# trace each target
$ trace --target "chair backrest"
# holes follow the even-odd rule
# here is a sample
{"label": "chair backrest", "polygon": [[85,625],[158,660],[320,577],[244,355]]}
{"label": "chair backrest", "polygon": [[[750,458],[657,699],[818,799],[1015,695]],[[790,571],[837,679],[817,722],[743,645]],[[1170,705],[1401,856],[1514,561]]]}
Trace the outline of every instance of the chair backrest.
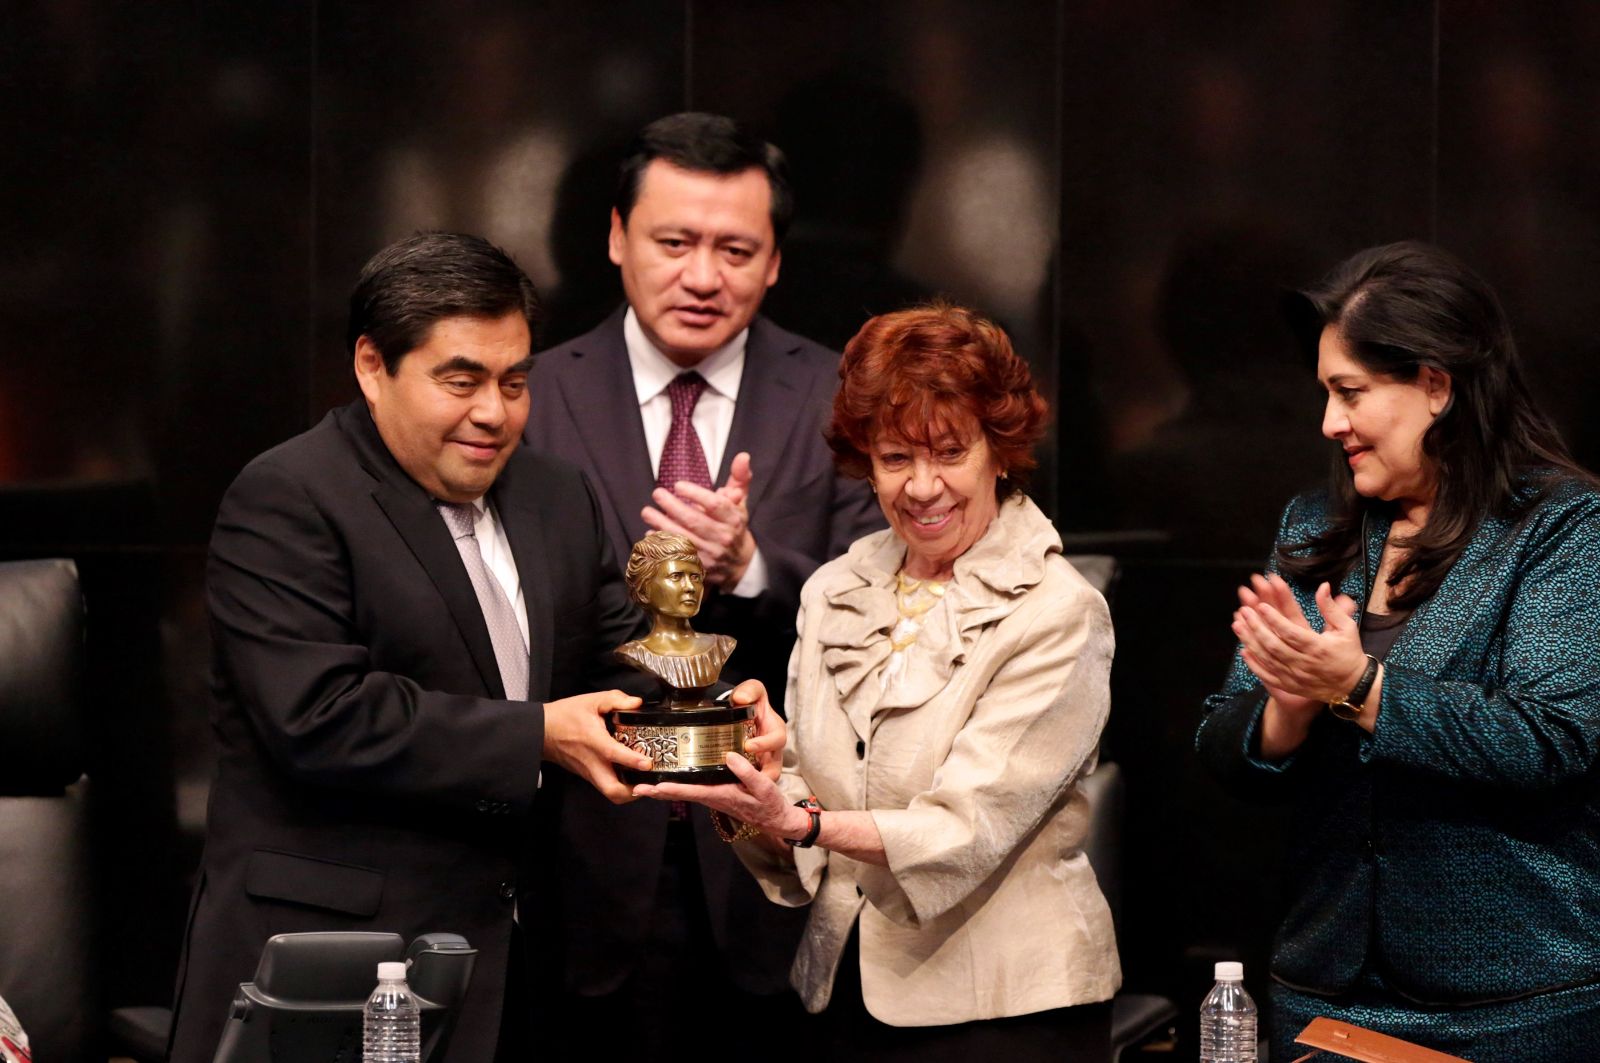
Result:
{"label": "chair backrest", "polygon": [[80,691],[83,650],[83,607],[75,565],[66,559],[0,563],[0,990],[29,1034],[35,1063],[76,1063],[100,1055],[100,1004],[95,975],[86,761]]}
{"label": "chair backrest", "polygon": [[1084,850],[1110,908],[1120,938],[1122,846],[1121,831],[1125,793],[1125,784],[1120,767],[1114,762],[1100,762],[1093,773],[1082,779],[1081,788],[1090,805],[1090,822],[1084,845]]}
{"label": "chair backrest", "polygon": [[[1120,769],[1116,763],[1101,761],[1094,772],[1082,780],[1082,791],[1089,800],[1091,817],[1084,848],[1120,932],[1121,892],[1121,828],[1123,817],[1124,783]],[[1111,603],[1119,574],[1119,564],[1114,556],[1102,554],[1068,554],[1067,558],[1084,578]]]}
{"label": "chair backrest", "polygon": [[1119,573],[1119,566],[1115,556],[1102,554],[1067,554],[1066,558],[1088,582],[1110,602],[1114,595],[1115,587]]}
{"label": "chair backrest", "polygon": [[407,950],[398,934],[365,932],[314,932],[275,935],[265,945],[253,981],[239,985],[213,1063],[275,1063],[280,1060],[317,1063],[360,1059],[363,1008],[376,983],[376,964],[403,959],[409,961],[407,980],[423,1011],[423,1061],[438,1056],[447,1040],[456,1005],[466,993],[477,952],[459,935],[442,933],[419,936]]}

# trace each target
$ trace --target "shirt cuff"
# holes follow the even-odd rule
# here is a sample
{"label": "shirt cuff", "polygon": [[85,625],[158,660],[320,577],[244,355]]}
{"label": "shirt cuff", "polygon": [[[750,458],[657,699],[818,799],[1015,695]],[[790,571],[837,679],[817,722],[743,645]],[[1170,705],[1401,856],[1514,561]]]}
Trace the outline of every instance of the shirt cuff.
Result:
{"label": "shirt cuff", "polygon": [[759,547],[757,547],[742,578],[730,592],[734,597],[753,598],[768,590],[769,583],[767,567]]}

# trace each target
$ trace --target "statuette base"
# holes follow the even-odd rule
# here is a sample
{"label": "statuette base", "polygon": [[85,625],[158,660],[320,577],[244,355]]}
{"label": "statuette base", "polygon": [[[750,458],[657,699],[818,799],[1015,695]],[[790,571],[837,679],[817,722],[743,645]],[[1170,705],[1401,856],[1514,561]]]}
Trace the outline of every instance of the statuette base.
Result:
{"label": "statuette base", "polygon": [[664,707],[659,703],[637,711],[617,710],[608,715],[608,730],[618,741],[651,757],[655,765],[649,770],[618,768],[619,775],[627,784],[673,782],[703,785],[737,781],[725,762],[726,752],[744,753],[746,741],[755,735],[754,706],[735,706],[706,701],[692,707]]}

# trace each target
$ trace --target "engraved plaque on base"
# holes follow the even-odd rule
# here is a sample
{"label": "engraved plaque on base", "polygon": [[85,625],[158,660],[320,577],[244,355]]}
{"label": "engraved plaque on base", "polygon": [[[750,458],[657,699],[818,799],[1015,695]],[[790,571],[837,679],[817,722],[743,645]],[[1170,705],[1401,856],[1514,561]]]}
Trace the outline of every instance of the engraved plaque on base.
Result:
{"label": "engraved plaque on base", "polygon": [[664,700],[633,711],[617,710],[609,715],[608,728],[619,742],[652,758],[654,768],[643,771],[618,767],[618,774],[629,784],[664,781],[705,784],[737,781],[725,762],[727,752],[743,753],[746,740],[754,735],[753,706],[734,706],[706,700],[692,707]]}

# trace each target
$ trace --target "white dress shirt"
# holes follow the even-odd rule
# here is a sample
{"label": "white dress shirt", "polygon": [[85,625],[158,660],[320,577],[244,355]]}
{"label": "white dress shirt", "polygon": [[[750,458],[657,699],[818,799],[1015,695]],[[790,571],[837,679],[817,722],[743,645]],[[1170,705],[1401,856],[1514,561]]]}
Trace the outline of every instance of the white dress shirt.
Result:
{"label": "white dress shirt", "polygon": [[[746,345],[749,331],[747,327],[692,368],[708,382],[692,413],[692,424],[700,442],[714,486],[730,432],[745,364]],[[678,376],[687,370],[664,355],[645,334],[631,306],[624,315],[624,336],[653,474],[657,474],[672,420],[671,400],[665,389]],[[758,546],[744,575],[730,593],[742,597],[755,597],[767,588],[767,571]]]}

